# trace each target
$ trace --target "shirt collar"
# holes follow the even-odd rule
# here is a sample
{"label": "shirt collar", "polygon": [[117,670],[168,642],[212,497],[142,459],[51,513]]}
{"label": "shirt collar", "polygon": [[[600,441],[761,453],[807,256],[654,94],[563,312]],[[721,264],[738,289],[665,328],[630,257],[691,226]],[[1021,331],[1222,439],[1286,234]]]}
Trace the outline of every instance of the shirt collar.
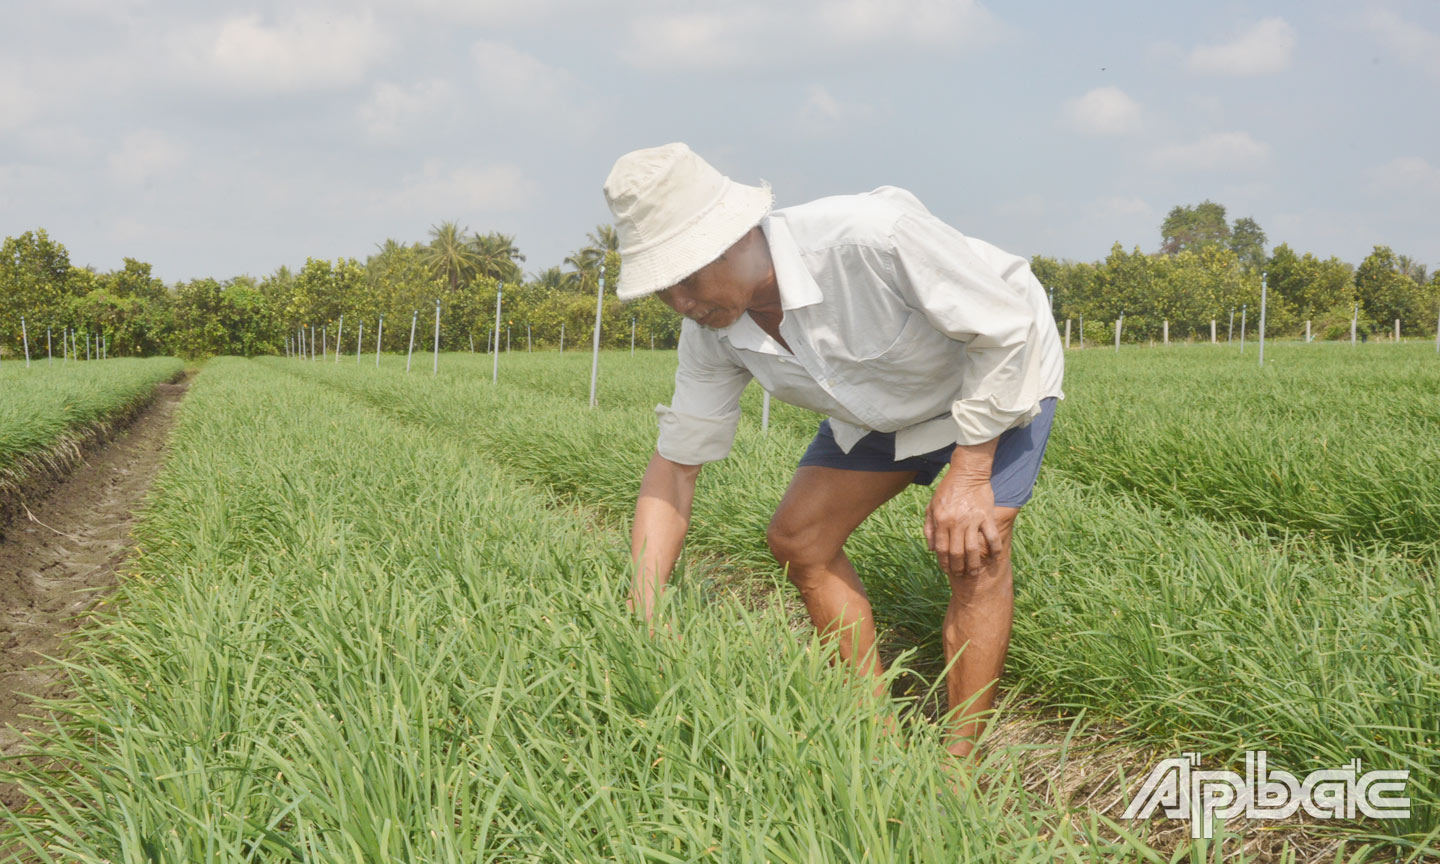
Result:
{"label": "shirt collar", "polygon": [[[823,300],[823,293],[801,259],[799,249],[782,217],[773,214],[763,219],[760,225],[766,236],[777,280],[782,309],[787,311],[817,304]],[[730,326],[717,332],[737,348],[776,355],[788,353],[746,313]]]}
{"label": "shirt collar", "polygon": [[790,310],[820,303],[824,299],[821,290],[802,260],[800,251],[782,215],[773,213],[761,221],[760,225],[766,236],[778,284],[783,309]]}

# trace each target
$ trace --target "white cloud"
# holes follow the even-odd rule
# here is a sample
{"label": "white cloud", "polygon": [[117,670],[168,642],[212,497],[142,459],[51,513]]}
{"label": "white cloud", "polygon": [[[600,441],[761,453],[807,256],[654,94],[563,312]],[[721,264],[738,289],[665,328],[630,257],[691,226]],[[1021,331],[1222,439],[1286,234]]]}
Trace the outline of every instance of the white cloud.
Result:
{"label": "white cloud", "polygon": [[1158,168],[1172,170],[1194,170],[1205,171],[1254,169],[1268,160],[1269,146],[1256,140],[1248,133],[1241,131],[1213,133],[1192,142],[1167,146],[1159,149],[1151,157],[1152,164]]}
{"label": "white cloud", "polygon": [[1045,197],[1035,193],[1031,193],[999,203],[996,208],[996,212],[1004,216],[1016,218],[1023,220],[1043,220],[1052,210],[1052,204]]}
{"label": "white cloud", "polygon": [[1264,19],[1237,34],[1227,42],[1198,46],[1189,55],[1189,66],[1192,71],[1206,74],[1236,76],[1254,76],[1276,73],[1288,68],[1296,40],[1293,28],[1283,18],[1274,17]]}
{"label": "white cloud", "polygon": [[809,88],[806,99],[799,110],[796,119],[797,127],[802,134],[819,136],[831,134],[846,128],[859,121],[867,119],[872,113],[870,106],[859,103],[850,103],[839,100],[826,87],[815,85]]}
{"label": "white cloud", "polygon": [[112,19],[122,19],[140,12],[146,4],[145,0],[49,0],[47,5],[53,13],[93,19],[98,17]]}
{"label": "white cloud", "polygon": [[129,215],[121,215],[106,224],[105,229],[107,238],[114,244],[123,248],[133,248],[140,244],[164,238],[168,232]]}
{"label": "white cloud", "polygon": [[511,211],[523,209],[535,199],[537,192],[535,185],[518,166],[507,163],[483,166],[463,165],[448,168],[437,161],[432,160],[424,164],[420,172],[404,178],[401,189],[383,206],[405,212],[423,214],[433,219],[438,214],[451,214],[459,219],[483,211]]}
{"label": "white cloud", "polygon": [[1145,51],[1146,59],[1160,63],[1168,63],[1181,62],[1185,59],[1186,53],[1182,46],[1175,42],[1167,40],[1160,40],[1147,44]]}
{"label": "white cloud", "polygon": [[1067,126],[1083,134],[1098,136],[1109,136],[1129,134],[1138,131],[1141,126],[1141,107],[1119,88],[1108,86],[1093,89],[1082,96],[1067,102],[1063,108],[1062,117]]}
{"label": "white cloud", "polygon": [[394,14],[407,17],[422,14],[450,25],[459,24],[480,24],[490,27],[518,24],[530,24],[549,18],[556,10],[556,3],[551,0],[527,0],[521,3],[510,0],[379,0],[378,5],[383,8],[387,8]]}
{"label": "white cloud", "polygon": [[1137,196],[1108,196],[1097,199],[1094,203],[1092,210],[1097,216],[1122,218],[1127,217],[1148,217],[1154,214],[1154,210],[1148,202]]}
{"label": "white cloud", "polygon": [[18,204],[19,198],[15,188],[19,185],[17,181],[19,170],[16,166],[0,164],[0,207],[8,211]]}
{"label": "white cloud", "polygon": [[537,112],[547,112],[566,108],[571,102],[576,83],[568,72],[504,43],[481,40],[472,45],[471,54],[481,87],[477,96],[505,106]]}
{"label": "white cloud", "polygon": [[756,33],[764,30],[769,13],[757,11],[755,15],[686,12],[639,16],[630,22],[628,43],[621,53],[626,61],[637,67],[654,69],[671,67],[712,68],[736,65],[745,57],[743,50],[746,45],[753,45]]}
{"label": "white cloud", "polygon": [[424,132],[424,122],[446,112],[456,104],[455,88],[445,80],[431,79],[408,86],[386,82],[375,87],[369,100],[356,109],[358,116],[367,133],[376,138],[389,139],[403,137],[409,132]]}
{"label": "white cloud", "polygon": [[1378,7],[1370,7],[1362,18],[1362,25],[1376,36],[1384,50],[1407,64],[1419,69],[1434,78],[1440,78],[1440,36],[1417,23],[1403,19],[1392,11]]}
{"label": "white cloud", "polygon": [[18,80],[19,76],[12,69],[0,69],[0,130],[21,129],[30,120],[38,103],[36,95]]}
{"label": "white cloud", "polygon": [[370,66],[384,54],[388,44],[383,32],[369,13],[361,16],[299,11],[273,25],[264,24],[258,16],[237,16],[224,19],[200,62],[213,74],[238,87],[273,92],[297,92],[347,86],[359,82]]}
{"label": "white cloud", "polygon": [[894,45],[950,51],[992,43],[1000,37],[1003,27],[978,0],[799,0],[785,5],[742,1],[727,5],[724,11],[647,11],[636,14],[628,23],[628,36],[620,53],[625,62],[643,69],[712,68],[765,65],[804,56],[835,57],[835,50]]}
{"label": "white cloud", "polygon": [[813,11],[839,41],[851,43],[869,43],[892,40],[901,42],[953,48],[959,43],[977,44],[990,41],[998,35],[999,24],[989,10],[975,0],[843,0],[845,2],[818,4]]}
{"label": "white cloud", "polygon": [[111,154],[107,160],[110,175],[121,183],[138,186],[146,184],[168,173],[173,173],[177,166],[184,161],[186,154],[185,148],[161,132],[146,129],[130,133],[122,139],[119,150]]}
{"label": "white cloud", "polygon": [[113,135],[105,134],[99,139],[90,136],[84,126],[69,123],[59,124],[45,124],[33,123],[16,131],[10,138],[10,142],[16,145],[18,150],[26,151],[47,161],[56,160],[94,160],[97,154],[104,151]]}
{"label": "white cloud", "polygon": [[1418,195],[1424,197],[1440,197],[1440,170],[1421,157],[1396,157],[1395,159],[1369,170],[1372,191],[1384,194]]}

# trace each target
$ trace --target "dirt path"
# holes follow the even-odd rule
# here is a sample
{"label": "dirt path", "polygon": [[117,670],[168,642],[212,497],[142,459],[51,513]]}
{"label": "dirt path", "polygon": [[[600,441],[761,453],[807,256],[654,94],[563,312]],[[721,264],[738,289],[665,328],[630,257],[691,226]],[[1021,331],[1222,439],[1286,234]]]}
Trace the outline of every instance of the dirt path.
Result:
{"label": "dirt path", "polygon": [[[63,637],[79,623],[77,617],[115,584],[117,571],[132,549],[130,532],[141,499],[159,470],[177,407],[189,384],[158,384],[154,400],[128,427],[86,456],[71,474],[54,485],[48,493],[25,502],[0,539],[0,754],[11,755],[21,746],[21,731],[33,723],[21,716],[31,712],[26,694],[58,695],[58,681],[52,671],[34,668],[59,649]],[[0,789],[0,801],[13,807],[22,803],[11,789]]]}

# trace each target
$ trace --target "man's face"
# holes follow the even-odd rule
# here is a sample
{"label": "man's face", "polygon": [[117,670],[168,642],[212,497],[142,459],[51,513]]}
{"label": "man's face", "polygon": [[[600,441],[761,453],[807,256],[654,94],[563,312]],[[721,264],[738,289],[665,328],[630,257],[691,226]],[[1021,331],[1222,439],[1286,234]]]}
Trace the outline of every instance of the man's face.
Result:
{"label": "man's face", "polygon": [[746,311],[750,299],[751,289],[737,278],[728,256],[722,256],[675,285],[658,292],[657,296],[679,314],[709,329],[722,329],[731,325]]}

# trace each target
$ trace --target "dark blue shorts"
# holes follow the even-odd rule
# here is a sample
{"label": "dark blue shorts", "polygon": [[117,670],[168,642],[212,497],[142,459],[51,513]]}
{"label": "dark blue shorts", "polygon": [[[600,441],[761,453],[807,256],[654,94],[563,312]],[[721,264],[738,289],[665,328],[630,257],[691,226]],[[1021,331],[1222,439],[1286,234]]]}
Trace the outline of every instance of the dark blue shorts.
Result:
{"label": "dark blue shorts", "polygon": [[[952,445],[927,453],[897,461],[894,457],[894,433],[871,432],[859,441],[848,454],[843,452],[835,440],[828,419],[821,422],[818,432],[800,461],[799,466],[816,466],[859,471],[916,471],[913,484],[929,486],[949,463],[954,449]],[[995,452],[991,478],[996,506],[1020,507],[1030,499],[1051,429],[1057,400],[1052,397],[1041,400],[1041,413],[1026,427],[1008,429],[1000,435]]]}

